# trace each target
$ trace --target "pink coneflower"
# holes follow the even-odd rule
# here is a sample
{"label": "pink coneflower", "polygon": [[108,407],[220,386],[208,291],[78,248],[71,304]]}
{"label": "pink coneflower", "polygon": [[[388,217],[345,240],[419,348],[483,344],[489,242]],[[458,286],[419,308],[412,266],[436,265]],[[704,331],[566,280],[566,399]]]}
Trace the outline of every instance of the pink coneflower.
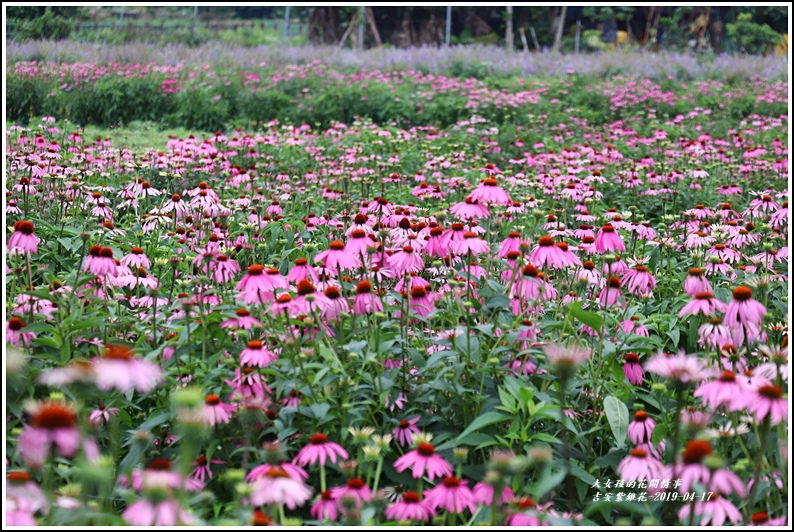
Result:
{"label": "pink coneflower", "polygon": [[452,234],[441,227],[437,226],[430,229],[429,237],[426,245],[424,251],[429,257],[444,257],[448,255],[451,248],[450,241]]}
{"label": "pink coneflower", "polygon": [[566,267],[567,261],[561,249],[555,245],[554,239],[551,236],[545,235],[538,240],[538,244],[531,252],[529,258],[530,262],[540,268],[548,267],[554,269],[562,269]]}
{"label": "pink coneflower", "polygon": [[476,233],[468,231],[464,235],[464,240],[453,243],[451,248],[453,252],[458,255],[466,255],[470,253],[473,255],[486,254],[490,252],[489,244],[479,237],[478,237]]}
{"label": "pink coneflower", "polygon": [[464,201],[455,204],[450,207],[450,213],[460,220],[467,221],[475,220],[479,218],[486,219],[490,216],[490,212],[486,205],[479,202],[471,197],[467,197]]}
{"label": "pink coneflower", "polygon": [[371,314],[375,312],[383,311],[383,305],[379,297],[372,293],[372,287],[369,281],[363,280],[358,283],[356,287],[356,296],[353,305],[353,314],[360,315]]}
{"label": "pink coneflower", "polygon": [[192,478],[203,483],[208,479],[212,479],[213,475],[210,466],[213,464],[220,464],[225,463],[221,460],[215,459],[208,459],[206,455],[200,455],[192,465],[194,466],[194,470],[188,475],[188,478]]}
{"label": "pink coneflower", "polygon": [[338,501],[333,495],[331,490],[327,490],[322,492],[321,492],[317,499],[310,509],[310,514],[316,519],[320,521],[325,521],[326,519],[332,522],[336,521],[338,517]]}
{"label": "pink coneflower", "polygon": [[317,292],[311,281],[305,279],[297,282],[297,295],[290,304],[290,309],[294,315],[310,315],[314,311],[320,316],[330,304],[330,301],[323,293]]}
{"label": "pink coneflower", "polygon": [[246,477],[246,481],[251,482],[263,476],[272,469],[277,467],[282,469],[294,480],[302,482],[308,480],[309,474],[304,469],[289,462],[284,462],[276,465],[268,463],[262,464],[252,469]]}
{"label": "pink coneflower", "polygon": [[163,378],[163,373],[159,366],[146,360],[135,357],[132,349],[127,346],[116,344],[107,344],[102,357],[93,359],[92,364],[96,377],[96,387],[103,391],[114,389],[124,393],[134,389],[140,393],[147,393],[157,386]]}
{"label": "pink coneflower", "polygon": [[275,295],[271,292],[275,289],[271,280],[264,273],[264,266],[257,264],[249,266],[247,272],[236,286],[236,290],[240,292],[237,297],[249,304],[257,303],[262,304],[273,300]]}
{"label": "pink coneflower", "polygon": [[694,512],[695,519],[694,523],[698,526],[704,526],[709,525],[717,527],[721,526],[727,521],[737,524],[741,522],[741,515],[738,509],[728,500],[714,493],[707,501],[694,500],[696,501],[689,504],[685,504],[677,514],[681,523],[689,522],[690,516]]}
{"label": "pink coneflower", "polygon": [[[145,268],[139,267],[128,275],[118,275],[115,280],[115,285],[121,287],[127,286],[132,289],[139,285],[152,290],[158,286],[158,280],[155,278],[149,275]],[[120,274],[120,267],[118,271]]]}
{"label": "pink coneflower", "polygon": [[361,261],[357,256],[353,255],[346,251],[344,242],[338,241],[332,241],[329,245],[330,248],[318,254],[314,259],[315,262],[323,262],[327,268],[338,270],[349,269],[355,269],[361,267]]}
{"label": "pink coneflower", "polygon": [[741,254],[735,250],[727,247],[723,244],[718,243],[711,248],[705,251],[705,259],[709,261],[711,256],[715,256],[726,262],[733,263],[738,262],[741,258]]}
{"label": "pink coneflower", "polygon": [[608,223],[602,226],[597,235],[595,241],[595,247],[597,252],[601,254],[618,252],[622,252],[626,250],[625,245],[612,224]]}
{"label": "pink coneflower", "polygon": [[723,302],[715,298],[713,294],[709,292],[702,292],[695,295],[693,299],[683,307],[679,313],[679,317],[682,317],[687,314],[696,315],[700,313],[706,316],[713,316],[717,311],[724,312],[726,311],[727,307]]}
{"label": "pink coneflower", "polygon": [[421,478],[426,473],[429,479],[432,480],[437,477],[452,475],[453,471],[452,466],[442,457],[436,453],[433,445],[426,442],[421,442],[415,449],[408,452],[394,462],[394,467],[398,473],[404,471],[410,467],[412,471],[413,478]]}
{"label": "pink coneflower", "polygon": [[621,283],[620,279],[616,276],[612,274],[609,278],[601,291],[599,297],[599,301],[606,309],[617,304],[620,297],[622,296]]}
{"label": "pink coneflower", "polygon": [[697,219],[701,219],[712,218],[714,214],[711,209],[707,208],[702,204],[695,204],[697,205],[693,208],[683,212],[685,213],[683,214],[691,216]]}
{"label": "pink coneflower", "polygon": [[112,407],[109,408],[101,404],[98,408],[91,412],[89,416],[89,422],[96,426],[100,426],[103,422],[105,423],[109,422],[111,416],[117,415],[120,409]]}
{"label": "pink coneflower", "polygon": [[649,332],[647,327],[640,322],[640,318],[638,316],[632,315],[629,319],[625,320],[620,323],[620,329],[626,334],[636,334],[634,335],[649,337]]}
{"label": "pink coneflower", "polygon": [[19,437],[17,447],[24,462],[30,467],[38,468],[42,466],[47,458],[51,447],[54,443],[58,455],[63,457],[70,458],[76,454],[81,442],[81,436],[77,424],[77,416],[70,406],[61,402],[49,401],[36,404],[31,413],[29,425],[23,429]]}
{"label": "pink coneflower", "polygon": [[141,267],[149,269],[151,268],[151,263],[142,248],[138,247],[132,247],[129,253],[120,260],[121,265],[131,268],[136,268]]}
{"label": "pink coneflower", "polygon": [[225,283],[234,279],[241,270],[239,264],[234,260],[230,259],[225,255],[217,255],[214,261],[211,262],[209,268],[211,271],[211,279],[218,283]]}
{"label": "pink coneflower", "polygon": [[539,508],[530,497],[523,497],[514,504],[522,511],[509,511],[505,521],[505,526],[516,527],[532,527],[549,526],[542,518]]}
{"label": "pink coneflower", "polygon": [[721,468],[712,471],[709,488],[723,495],[730,495],[734,494],[740,497],[745,497],[747,490],[752,486],[747,486],[736,474],[725,468]]}
{"label": "pink coneflower", "polygon": [[255,371],[255,368],[248,366],[235,368],[235,376],[233,380],[226,380],[226,383],[233,388],[233,392],[229,396],[231,401],[238,394],[244,397],[262,401],[266,401],[266,394],[272,396],[272,391],[267,385],[263,377]]}
{"label": "pink coneflower", "polygon": [[699,345],[710,348],[715,351],[720,349],[723,346],[732,342],[732,336],[730,331],[723,323],[722,318],[712,317],[709,321],[701,326],[698,330],[699,337],[698,342]]}
{"label": "pink coneflower", "polygon": [[[474,498],[474,502],[476,505],[488,507],[492,505],[495,492],[494,486],[483,481],[481,481],[474,485],[472,491]],[[515,495],[511,488],[505,485],[502,489],[498,503],[500,505],[504,505],[516,498]]]}
{"label": "pink coneflower", "polygon": [[592,285],[601,286],[602,282],[602,277],[600,272],[595,267],[594,262],[587,260],[583,262],[581,269],[577,270],[574,277],[579,280],[584,281]]}
{"label": "pink coneflower", "polygon": [[506,191],[499,186],[497,180],[493,178],[489,178],[482,181],[472,192],[470,196],[473,200],[488,204],[508,205],[512,204],[512,200]]}
{"label": "pink coneflower", "polygon": [[752,290],[746,286],[740,286],[733,290],[733,298],[725,311],[724,323],[728,328],[738,329],[749,324],[760,326],[767,311],[763,305],[752,298]]}
{"label": "pink coneflower", "polygon": [[434,509],[443,508],[450,513],[461,514],[467,507],[473,514],[476,510],[473,494],[470,489],[466,486],[467,481],[452,476],[448,476],[441,481],[438,485],[426,492],[426,502],[428,506]]}
{"label": "pink coneflower", "polygon": [[416,417],[406,420],[399,421],[398,426],[392,432],[397,442],[404,447],[407,447],[413,444],[414,440],[414,434],[417,434],[421,432],[416,423],[420,420],[420,416],[416,416]]}
{"label": "pink coneflower", "polygon": [[240,356],[240,363],[258,367],[265,367],[278,359],[277,355],[270,350],[264,347],[263,343],[258,340],[253,340],[248,343],[246,348],[242,352]]}
{"label": "pink coneflower", "polygon": [[420,254],[414,250],[413,246],[407,245],[400,250],[396,252],[387,259],[389,267],[398,275],[402,275],[407,272],[421,272],[424,268],[424,260]]}
{"label": "pink coneflower", "polygon": [[358,229],[351,232],[350,237],[345,247],[345,251],[351,255],[357,258],[361,261],[367,257],[367,248],[374,245],[374,241],[370,239],[367,233],[364,230]]}
{"label": "pink coneflower", "polygon": [[653,431],[655,427],[656,423],[645,411],[640,410],[634,413],[633,421],[628,425],[628,435],[630,440],[636,445],[650,442]]}
{"label": "pink coneflower", "polygon": [[18,317],[14,316],[7,321],[6,328],[7,337],[5,342],[16,347],[20,347],[20,343],[22,343],[26,346],[28,346],[32,340],[36,338],[36,333],[32,332],[20,332],[28,325]]}
{"label": "pink coneflower", "polygon": [[34,224],[29,221],[17,221],[14,225],[14,232],[8,241],[8,249],[10,255],[28,253],[33,254],[37,252],[39,240],[34,234]]}
{"label": "pink coneflower", "polygon": [[786,515],[779,518],[770,518],[766,512],[756,512],[751,517],[751,522],[746,526],[786,526],[787,522]]}
{"label": "pink coneflower", "polygon": [[219,324],[223,328],[227,328],[249,330],[253,327],[262,327],[261,323],[253,317],[251,316],[249,311],[245,309],[239,309],[235,311],[236,316],[223,321]]}
{"label": "pink coneflower", "polygon": [[435,509],[429,506],[426,501],[418,493],[411,491],[405,491],[400,500],[389,505],[385,511],[385,517],[390,520],[395,521],[405,521],[426,522],[436,515]]}
{"label": "pink coneflower", "polygon": [[547,344],[542,347],[544,353],[552,366],[556,367],[565,377],[570,377],[576,370],[580,366],[588,360],[592,354],[592,351],[582,346],[576,345],[572,345],[566,346],[558,344]]}
{"label": "pink coneflower", "polygon": [[627,289],[629,293],[642,296],[650,295],[651,291],[656,287],[656,281],[652,275],[645,266],[638,264],[634,268],[626,271],[623,276],[622,283]]}
{"label": "pink coneflower", "polygon": [[338,501],[344,498],[349,498],[355,502],[357,508],[360,509],[364,502],[370,502],[372,499],[372,492],[363,479],[354,477],[349,479],[345,485],[334,488],[331,491],[334,498]]}
{"label": "pink coneflower", "polygon": [[317,433],[312,436],[309,443],[300,450],[293,460],[293,463],[302,466],[319,462],[323,467],[328,459],[332,463],[336,463],[338,459],[347,460],[349,456],[342,446],[336,443],[330,442],[325,434],[321,433]]}
{"label": "pink coneflower", "polygon": [[521,239],[521,234],[518,232],[512,231],[505,240],[503,240],[500,246],[500,249],[497,255],[500,258],[506,258],[510,252],[518,252],[523,244],[529,245]]}
{"label": "pink coneflower", "polygon": [[778,425],[782,421],[788,419],[788,402],[783,396],[783,391],[781,387],[767,383],[747,392],[744,397],[744,407],[749,414],[753,415],[758,424],[768,417],[773,426]]}
{"label": "pink coneflower", "polygon": [[6,482],[6,514],[8,526],[36,526],[35,521],[32,516],[39,511],[46,515],[49,511],[49,503],[47,498],[40,488],[31,478],[30,474],[25,471],[8,471]]}
{"label": "pink coneflower", "polygon": [[416,286],[411,289],[409,303],[410,310],[420,316],[425,317],[429,316],[435,309],[433,302],[430,298],[430,294],[423,286]]}
{"label": "pink coneflower", "polygon": [[128,524],[135,526],[156,526],[173,527],[179,525],[190,525],[194,523],[193,518],[182,508],[177,500],[173,499],[168,499],[153,501],[142,499],[126,507],[121,516]]}
{"label": "pink coneflower", "polygon": [[715,410],[724,405],[728,411],[742,410],[745,399],[745,389],[736,379],[736,375],[730,371],[723,371],[717,380],[702,384],[694,391],[694,397],[701,397],[704,404]]}
{"label": "pink coneflower", "polygon": [[93,275],[102,276],[106,275],[117,276],[117,266],[113,257],[113,253],[112,249],[95,245],[89,248],[89,254],[83,267],[83,271],[90,271]]}
{"label": "pink coneflower", "polygon": [[652,457],[645,449],[635,448],[618,464],[617,471],[623,481],[638,481],[664,478],[666,469],[660,461]]}
{"label": "pink coneflower", "polygon": [[223,404],[218,396],[214,394],[210,394],[205,398],[205,402],[202,410],[205,421],[211,426],[218,424],[227,424],[230,422],[232,415],[237,409],[237,405]]}
{"label": "pink coneflower", "polygon": [[686,384],[699,382],[712,376],[713,372],[707,366],[705,362],[696,356],[687,355],[683,350],[677,355],[672,355],[660,353],[645,364],[645,369],[670,380]]}
{"label": "pink coneflower", "polygon": [[309,264],[307,258],[299,258],[295,260],[294,265],[289,271],[287,277],[288,282],[292,283],[296,283],[303,279],[307,279],[315,283],[319,282],[319,277],[314,267]]}
{"label": "pink coneflower", "polygon": [[284,505],[291,510],[303,505],[311,498],[311,490],[303,482],[295,480],[281,467],[275,466],[253,482],[251,489],[250,500],[252,504],[257,506],[268,504]]}
{"label": "pink coneflower", "polygon": [[689,490],[698,482],[705,486],[711,477],[711,473],[708,467],[702,463],[704,459],[713,454],[713,450],[711,445],[708,441],[695,439],[688,442],[678,462],[674,465],[668,466],[667,470],[672,473],[672,478],[680,478],[681,482],[679,488],[682,493]]}
{"label": "pink coneflower", "polygon": [[559,249],[559,257],[563,268],[569,267],[582,266],[582,262],[569,248],[568,244],[565,242],[558,242],[554,245]]}
{"label": "pink coneflower", "polygon": [[339,290],[336,286],[328,286],[324,291],[324,296],[328,299],[328,304],[324,309],[322,313],[322,319],[329,321],[336,321],[342,313],[350,310],[347,299],[344,298]]}

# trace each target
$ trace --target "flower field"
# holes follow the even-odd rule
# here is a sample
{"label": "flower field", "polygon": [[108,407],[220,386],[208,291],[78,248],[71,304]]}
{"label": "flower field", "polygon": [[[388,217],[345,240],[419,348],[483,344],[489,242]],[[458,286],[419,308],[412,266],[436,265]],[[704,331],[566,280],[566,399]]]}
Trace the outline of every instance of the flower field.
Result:
{"label": "flower field", "polygon": [[[6,136],[6,517],[8,525],[512,525],[786,525],[788,508],[788,82],[757,77],[739,83],[626,76],[599,78],[568,72],[541,79],[476,79],[411,70],[344,73],[317,63],[264,71],[119,62],[109,64],[21,62],[9,64]],[[91,138],[73,123],[106,125],[158,119],[196,132],[184,138],[153,132],[149,149],[129,148],[113,136]]]}

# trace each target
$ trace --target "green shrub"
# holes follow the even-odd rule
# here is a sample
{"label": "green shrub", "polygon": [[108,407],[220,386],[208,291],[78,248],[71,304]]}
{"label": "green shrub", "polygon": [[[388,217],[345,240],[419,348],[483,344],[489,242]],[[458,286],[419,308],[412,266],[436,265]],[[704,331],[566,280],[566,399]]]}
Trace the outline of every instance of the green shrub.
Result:
{"label": "green shrub", "polygon": [[752,22],[752,14],[748,13],[743,13],[738,15],[736,23],[730,24],[726,24],[727,36],[734,44],[735,48],[749,54],[764,54],[769,52],[774,46],[780,42],[780,36],[767,24],[759,24]]}
{"label": "green shrub", "polygon": [[174,110],[166,119],[171,126],[184,126],[209,131],[214,131],[224,129],[229,118],[229,103],[222,98],[216,99],[217,93],[213,87],[197,85],[192,87],[187,87],[183,90],[169,96],[173,101]]}
{"label": "green shrub", "polygon": [[18,19],[14,20],[14,30],[12,34],[14,39],[23,41],[28,40],[61,40],[68,39],[76,27],[76,22],[72,19],[56,14],[48,6],[43,14],[37,17],[26,20]]}

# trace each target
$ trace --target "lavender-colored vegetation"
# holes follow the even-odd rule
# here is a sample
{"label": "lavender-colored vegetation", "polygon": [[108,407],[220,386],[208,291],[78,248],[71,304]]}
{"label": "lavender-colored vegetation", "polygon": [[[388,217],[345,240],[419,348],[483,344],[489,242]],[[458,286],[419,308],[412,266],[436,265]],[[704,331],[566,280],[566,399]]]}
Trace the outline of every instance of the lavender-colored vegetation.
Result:
{"label": "lavender-colored vegetation", "polygon": [[8,41],[6,51],[8,64],[20,61],[90,62],[97,64],[109,62],[149,63],[194,66],[207,64],[235,68],[276,67],[318,61],[338,69],[365,69],[372,70],[415,69],[436,73],[473,70],[486,75],[557,76],[572,72],[584,75],[606,75],[623,73],[658,79],[664,77],[710,79],[788,79],[788,62],[786,58],[749,56],[696,57],[688,54],[628,52],[570,55],[512,52],[497,47],[479,46],[428,47],[404,49],[376,49],[360,52],[324,46],[261,46],[253,48],[231,48],[217,42],[195,47],[180,45],[161,46],[142,43],[130,43],[122,46],[73,42],[34,41],[22,43]]}

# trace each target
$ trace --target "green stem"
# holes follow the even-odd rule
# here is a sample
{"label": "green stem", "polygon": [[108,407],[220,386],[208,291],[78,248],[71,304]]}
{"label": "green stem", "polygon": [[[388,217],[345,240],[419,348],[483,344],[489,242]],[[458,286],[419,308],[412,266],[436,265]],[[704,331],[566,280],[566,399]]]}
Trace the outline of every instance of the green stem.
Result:
{"label": "green stem", "polygon": [[760,480],[760,475],[769,437],[771,423],[769,414],[764,419],[762,423],[760,439],[760,446],[755,459],[754,482],[748,497],[748,502],[746,508],[746,521],[750,522],[753,511],[754,503]]}
{"label": "green stem", "polygon": [[378,464],[376,469],[374,481],[372,489],[372,494],[377,493],[378,486],[379,482],[379,478],[381,474],[382,470],[383,461],[383,457],[381,456],[378,461]]}
{"label": "green stem", "polygon": [[570,445],[565,424],[566,397],[567,379],[562,378],[559,382],[560,414],[561,430],[560,435],[563,442],[563,459],[566,471],[566,485],[567,497],[571,514],[575,514],[574,490],[574,486],[571,461],[570,456]]}

